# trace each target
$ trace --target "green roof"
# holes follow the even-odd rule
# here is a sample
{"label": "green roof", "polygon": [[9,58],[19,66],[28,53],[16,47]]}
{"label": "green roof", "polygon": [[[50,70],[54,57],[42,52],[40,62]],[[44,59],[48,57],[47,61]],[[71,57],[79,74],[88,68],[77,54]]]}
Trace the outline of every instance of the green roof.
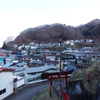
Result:
{"label": "green roof", "polygon": [[34,54],[34,56],[45,56],[42,54]]}
{"label": "green roof", "polygon": [[28,64],[25,62],[21,62],[16,64],[18,66],[22,66]]}

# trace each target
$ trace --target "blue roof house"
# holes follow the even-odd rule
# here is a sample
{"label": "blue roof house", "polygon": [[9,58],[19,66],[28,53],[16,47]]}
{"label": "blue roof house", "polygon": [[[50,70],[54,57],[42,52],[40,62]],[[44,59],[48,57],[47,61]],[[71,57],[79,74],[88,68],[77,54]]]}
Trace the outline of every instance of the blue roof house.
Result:
{"label": "blue roof house", "polygon": [[47,65],[39,67],[34,67],[28,68],[30,67],[25,67],[25,78],[26,84],[34,83],[43,81],[41,78],[42,73],[46,71],[49,72],[57,72],[60,70],[55,66],[50,66]]}

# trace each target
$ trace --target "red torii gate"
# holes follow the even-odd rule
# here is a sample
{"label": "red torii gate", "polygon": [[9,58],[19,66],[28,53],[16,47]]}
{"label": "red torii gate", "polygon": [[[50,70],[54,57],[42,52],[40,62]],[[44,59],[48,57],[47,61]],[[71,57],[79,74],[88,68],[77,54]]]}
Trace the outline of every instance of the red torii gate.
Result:
{"label": "red torii gate", "polygon": [[[71,76],[68,74],[72,74],[72,73],[74,70],[73,69],[69,71],[62,71],[61,73],[59,72],[51,72],[53,73],[44,72],[43,74],[49,78],[46,78],[50,80],[50,88],[49,93],[50,91],[50,96],[51,98],[52,86],[52,81],[53,79],[66,78],[66,90],[68,90],[68,78]],[[57,77],[52,77],[56,75],[57,75]],[[60,75],[61,75],[61,76],[60,77]],[[63,75],[63,76],[62,77],[62,75]]]}

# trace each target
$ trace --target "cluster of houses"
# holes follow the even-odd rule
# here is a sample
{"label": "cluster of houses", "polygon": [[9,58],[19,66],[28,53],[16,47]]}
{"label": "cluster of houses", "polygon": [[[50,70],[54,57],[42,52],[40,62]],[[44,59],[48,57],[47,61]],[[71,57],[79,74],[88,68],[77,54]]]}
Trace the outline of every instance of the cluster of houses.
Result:
{"label": "cluster of houses", "polygon": [[13,81],[16,77],[17,79],[17,88],[19,88],[24,85],[29,84],[35,83],[38,82],[45,81],[48,79],[43,79],[41,78],[42,74],[44,71],[51,72],[59,71],[59,61],[55,60],[55,56],[50,54],[52,53],[50,51],[48,54],[48,52],[44,54],[42,53],[35,53],[32,55],[28,55],[25,53],[19,52],[5,51],[1,51],[0,60],[0,77],[1,81],[0,88],[0,100],[4,99],[6,97],[12,93],[13,93]]}
{"label": "cluster of houses", "polygon": [[[43,72],[49,72],[47,73],[54,72],[59,72],[60,66],[63,72],[64,71],[69,70],[73,68],[75,72],[79,71],[84,69],[84,66],[77,66],[75,65],[82,64],[90,64],[92,60],[90,59],[95,59],[93,60],[94,62],[97,57],[98,59],[100,58],[100,54],[94,53],[62,53],[60,56],[60,52],[46,51],[48,50],[41,52],[35,52],[30,55],[29,55],[27,51],[25,52],[18,52],[3,50],[1,50],[0,53],[0,84],[0,100],[4,99],[5,98],[11,94],[13,93],[13,80],[17,78],[17,88],[19,88],[24,85],[28,84],[32,84],[38,82],[46,81],[48,79],[42,77]],[[61,59],[61,63],[60,61]]]}

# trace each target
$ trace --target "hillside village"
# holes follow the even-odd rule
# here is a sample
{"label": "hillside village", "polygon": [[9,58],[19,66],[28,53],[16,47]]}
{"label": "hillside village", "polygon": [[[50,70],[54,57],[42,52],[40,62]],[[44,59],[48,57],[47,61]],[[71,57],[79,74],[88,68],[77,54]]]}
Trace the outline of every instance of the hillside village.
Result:
{"label": "hillside village", "polygon": [[0,100],[100,100],[100,16],[99,12],[100,6],[100,0],[0,0],[0,35],[1,33],[0,42]]}
{"label": "hillside village", "polygon": [[[60,72],[60,66],[62,71],[67,71],[73,69],[74,69],[75,74],[76,73],[85,69],[89,67],[96,61],[100,59],[100,55],[99,50],[98,50],[94,47],[84,47],[80,49],[74,47],[77,44],[83,43],[83,41],[76,41],[76,43],[73,41],[67,41],[63,43],[60,42],[56,44],[52,45],[52,44],[45,45],[47,44],[36,44],[31,42],[29,45],[23,45],[18,47],[17,45],[13,46],[15,47],[15,50],[14,51],[10,50],[5,50],[1,49],[0,52],[0,78],[2,81],[1,85],[0,86],[0,100],[5,98],[14,92],[13,89],[13,82],[16,78],[17,86],[17,88],[19,88],[25,85],[30,84],[36,83],[38,82],[47,81],[47,77],[43,77],[43,73],[46,72],[50,73],[51,72]],[[89,44],[93,44],[93,40],[88,40],[87,38],[87,43]],[[55,50],[51,50],[47,49],[49,47],[47,46],[55,48]],[[57,50],[56,48],[60,48],[60,47],[62,48]],[[7,79],[8,80],[3,80],[3,79]],[[65,48],[62,47],[64,46]],[[8,88],[5,88],[6,87]]]}
{"label": "hillside village", "polygon": [[12,37],[8,37],[6,41],[5,39],[3,46],[1,47],[4,49],[8,49],[13,50],[14,48],[14,44],[16,47],[16,45],[20,46],[24,44],[25,45],[29,45],[31,43],[35,43],[35,45],[41,44],[41,45],[45,44],[44,47],[48,45],[48,46],[52,46],[52,45],[56,46],[60,45],[56,43],[59,43],[59,39],[61,38],[63,42],[66,41],[71,41],[72,45],[74,40],[76,42],[78,43],[83,42],[89,42],[86,40],[93,40],[93,41],[97,47],[98,45],[99,47],[100,33],[99,35],[100,31],[100,21],[99,19],[95,19],[83,25],[81,25],[76,27],[70,26],[66,26],[68,25],[58,23],[47,25],[43,25],[31,28],[26,29],[21,32],[20,33],[15,39],[12,39]]}

